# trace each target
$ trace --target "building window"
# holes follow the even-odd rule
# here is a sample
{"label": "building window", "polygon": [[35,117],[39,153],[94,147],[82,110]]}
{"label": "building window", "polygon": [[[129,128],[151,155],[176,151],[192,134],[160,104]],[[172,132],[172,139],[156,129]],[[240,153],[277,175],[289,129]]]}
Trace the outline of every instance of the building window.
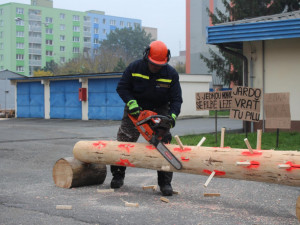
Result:
{"label": "building window", "polygon": [[80,19],[79,15],[73,15],[73,21],[80,21]]}
{"label": "building window", "polygon": [[114,25],[115,26],[116,25],[116,21],[114,20],[110,20],[110,25]]}
{"label": "building window", "polygon": [[90,27],[85,27],[84,25],[84,32],[90,32]]}
{"label": "building window", "polygon": [[73,26],[73,31],[76,32],[80,32],[80,27],[78,26]]}
{"label": "building window", "polygon": [[140,24],[138,23],[134,23],[134,27],[137,28],[141,27],[140,26]]}
{"label": "building window", "polygon": [[16,43],[16,48],[19,49],[24,49],[24,43]]}
{"label": "building window", "polygon": [[49,17],[46,17],[45,20],[46,23],[52,24],[53,22],[53,18]]}
{"label": "building window", "polygon": [[53,54],[53,52],[51,51],[46,51],[46,56],[52,56]]}
{"label": "building window", "polygon": [[90,22],[90,17],[88,16],[84,16],[84,21],[86,22]]}
{"label": "building window", "polygon": [[0,20],[0,26],[3,26],[4,24],[3,20]]}
{"label": "building window", "polygon": [[40,17],[41,13],[41,10],[38,10],[30,9],[28,13],[30,15],[39,15]]}
{"label": "building window", "polygon": [[53,40],[46,40],[46,45],[53,45]]}
{"label": "building window", "polygon": [[129,22],[127,22],[127,27],[131,27],[131,23]]}
{"label": "building window", "polygon": [[94,23],[98,24],[99,23],[99,19],[98,18],[94,18]]}
{"label": "building window", "polygon": [[0,43],[0,49],[4,49],[4,44],[2,43]]}
{"label": "building window", "polygon": [[73,42],[79,42],[79,37],[77,37],[73,36]]}
{"label": "building window", "polygon": [[0,8],[0,15],[3,15],[3,10],[4,9]]}
{"label": "building window", "polygon": [[20,26],[24,26],[24,21],[22,20],[17,20],[16,23],[16,25]]}
{"label": "building window", "polygon": [[79,53],[79,47],[73,47],[73,53]]}
{"label": "building window", "polygon": [[103,34],[106,34],[106,29],[103,29]]}
{"label": "building window", "polygon": [[1,31],[0,34],[0,38],[3,38],[3,31]]}
{"label": "building window", "polygon": [[65,63],[65,57],[60,57],[60,63]]}
{"label": "building window", "polygon": [[60,35],[60,41],[65,41],[65,35]]}
{"label": "building window", "polygon": [[106,19],[103,19],[103,24],[106,24]]}
{"label": "building window", "polygon": [[99,41],[96,37],[94,40],[94,44],[98,44],[99,42]]}
{"label": "building window", "polygon": [[65,14],[64,13],[60,13],[60,19],[65,19]]}
{"label": "building window", "polygon": [[99,34],[99,29],[98,28],[94,28],[94,32],[95,34]]}
{"label": "building window", "polygon": [[16,60],[24,60],[24,55],[22,54],[17,54],[16,56]]}
{"label": "building window", "polygon": [[52,28],[46,28],[46,34],[52,34],[53,32]]}
{"label": "building window", "polygon": [[60,30],[65,30],[65,24],[60,24]]}
{"label": "building window", "polygon": [[3,61],[4,59],[4,57],[2,53],[0,56],[0,61]]}
{"label": "building window", "polygon": [[123,27],[124,27],[124,21],[120,21],[120,26]]}
{"label": "building window", "polygon": [[19,37],[24,37],[24,31],[17,31],[16,36]]}
{"label": "building window", "polygon": [[22,8],[16,8],[16,14],[24,14],[24,9]]}
{"label": "building window", "polygon": [[65,46],[60,46],[60,51],[63,52],[65,51]]}
{"label": "building window", "polygon": [[24,72],[24,66],[17,66],[16,69],[17,72]]}

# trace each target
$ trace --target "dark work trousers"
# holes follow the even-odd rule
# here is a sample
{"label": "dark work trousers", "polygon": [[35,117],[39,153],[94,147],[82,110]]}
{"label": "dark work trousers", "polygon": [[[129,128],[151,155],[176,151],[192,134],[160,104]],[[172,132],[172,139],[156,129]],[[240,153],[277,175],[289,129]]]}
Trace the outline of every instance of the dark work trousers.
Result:
{"label": "dark work trousers", "polygon": [[[128,108],[129,107],[125,106],[122,121],[117,134],[117,141],[124,142],[136,142],[138,139],[140,135],[139,131],[136,128],[129,117],[128,116]],[[167,184],[171,184],[173,173],[171,172],[157,171],[158,177],[158,185],[161,186]],[[125,173],[126,167],[120,166],[116,166],[112,165],[111,167],[111,171],[113,176],[120,176],[125,177]],[[160,115],[168,115],[168,106],[164,106],[151,110],[159,114]],[[171,133],[170,132],[168,128],[162,139],[163,144],[164,143],[170,143],[172,139]]]}

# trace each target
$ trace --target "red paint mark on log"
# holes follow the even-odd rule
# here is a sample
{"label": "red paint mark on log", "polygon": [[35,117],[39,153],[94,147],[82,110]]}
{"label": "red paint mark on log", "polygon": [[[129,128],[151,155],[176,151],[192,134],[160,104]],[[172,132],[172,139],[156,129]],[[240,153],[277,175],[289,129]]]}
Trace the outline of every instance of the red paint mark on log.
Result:
{"label": "red paint mark on log", "polygon": [[185,157],[181,157],[181,160],[185,162],[189,161],[189,158]]}
{"label": "red paint mark on log", "polygon": [[[222,176],[226,174],[226,172],[222,171],[214,170],[216,176]],[[212,172],[213,171],[207,170],[203,170],[203,172],[209,174],[209,176]]]}
{"label": "red paint mark on log", "polygon": [[120,161],[115,163],[122,166],[136,167],[135,166],[135,165],[130,163],[128,159],[120,159]]}
{"label": "red paint mark on log", "polygon": [[130,153],[130,149],[134,147],[136,145],[130,144],[120,144],[118,147],[125,150],[129,153]]}
{"label": "red paint mark on log", "polygon": [[191,151],[191,148],[185,147],[183,148],[185,149],[178,148],[174,148],[174,151],[183,152]]}
{"label": "red paint mark on log", "polygon": [[250,161],[250,165],[246,167],[251,169],[255,168],[258,168],[260,165],[260,163],[256,161]]}
{"label": "red paint mark on log", "polygon": [[97,141],[99,142],[93,143],[93,147],[94,146],[100,150],[102,150],[100,149],[106,147],[106,145],[108,144],[101,141]]}
{"label": "red paint mark on log", "polygon": [[300,165],[294,164],[290,161],[289,161],[284,164],[290,165],[290,168],[289,168],[285,170],[290,171],[294,169],[300,169]]}
{"label": "red paint mark on log", "polygon": [[149,145],[145,147],[148,149],[151,150],[157,149],[153,146],[151,145]]}
{"label": "red paint mark on log", "polygon": [[262,155],[262,152],[260,151],[253,151],[253,153],[252,153],[249,151],[246,151],[242,152],[242,155],[249,156],[258,156]]}

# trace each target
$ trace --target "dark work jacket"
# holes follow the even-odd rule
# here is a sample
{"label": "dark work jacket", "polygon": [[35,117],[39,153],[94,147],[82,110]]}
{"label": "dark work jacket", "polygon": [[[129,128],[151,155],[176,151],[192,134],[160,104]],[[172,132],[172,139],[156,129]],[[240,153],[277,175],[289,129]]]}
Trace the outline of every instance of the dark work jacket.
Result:
{"label": "dark work jacket", "polygon": [[159,72],[155,74],[151,73],[148,68],[147,62],[141,59],[134,62],[129,65],[124,72],[122,77],[118,84],[117,89],[116,89],[122,100],[126,103],[131,100],[136,100],[139,106],[144,110],[151,110],[155,111],[155,108],[165,105],[169,105],[169,112],[171,116],[172,112],[178,116],[180,112],[182,102],[182,96],[181,87],[179,81],[179,76],[177,72],[174,68],[169,65],[163,66]]}

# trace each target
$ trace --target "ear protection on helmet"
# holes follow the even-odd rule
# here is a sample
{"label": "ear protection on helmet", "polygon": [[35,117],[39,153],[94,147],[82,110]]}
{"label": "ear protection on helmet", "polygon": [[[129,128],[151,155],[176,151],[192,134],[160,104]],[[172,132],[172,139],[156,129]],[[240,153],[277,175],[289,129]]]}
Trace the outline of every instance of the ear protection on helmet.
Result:
{"label": "ear protection on helmet", "polygon": [[[150,50],[150,46],[147,46],[145,50],[144,49],[143,57],[144,61],[148,62],[149,61],[148,57]],[[168,63],[171,57],[171,54],[169,49],[168,48],[167,59],[167,61]]]}

